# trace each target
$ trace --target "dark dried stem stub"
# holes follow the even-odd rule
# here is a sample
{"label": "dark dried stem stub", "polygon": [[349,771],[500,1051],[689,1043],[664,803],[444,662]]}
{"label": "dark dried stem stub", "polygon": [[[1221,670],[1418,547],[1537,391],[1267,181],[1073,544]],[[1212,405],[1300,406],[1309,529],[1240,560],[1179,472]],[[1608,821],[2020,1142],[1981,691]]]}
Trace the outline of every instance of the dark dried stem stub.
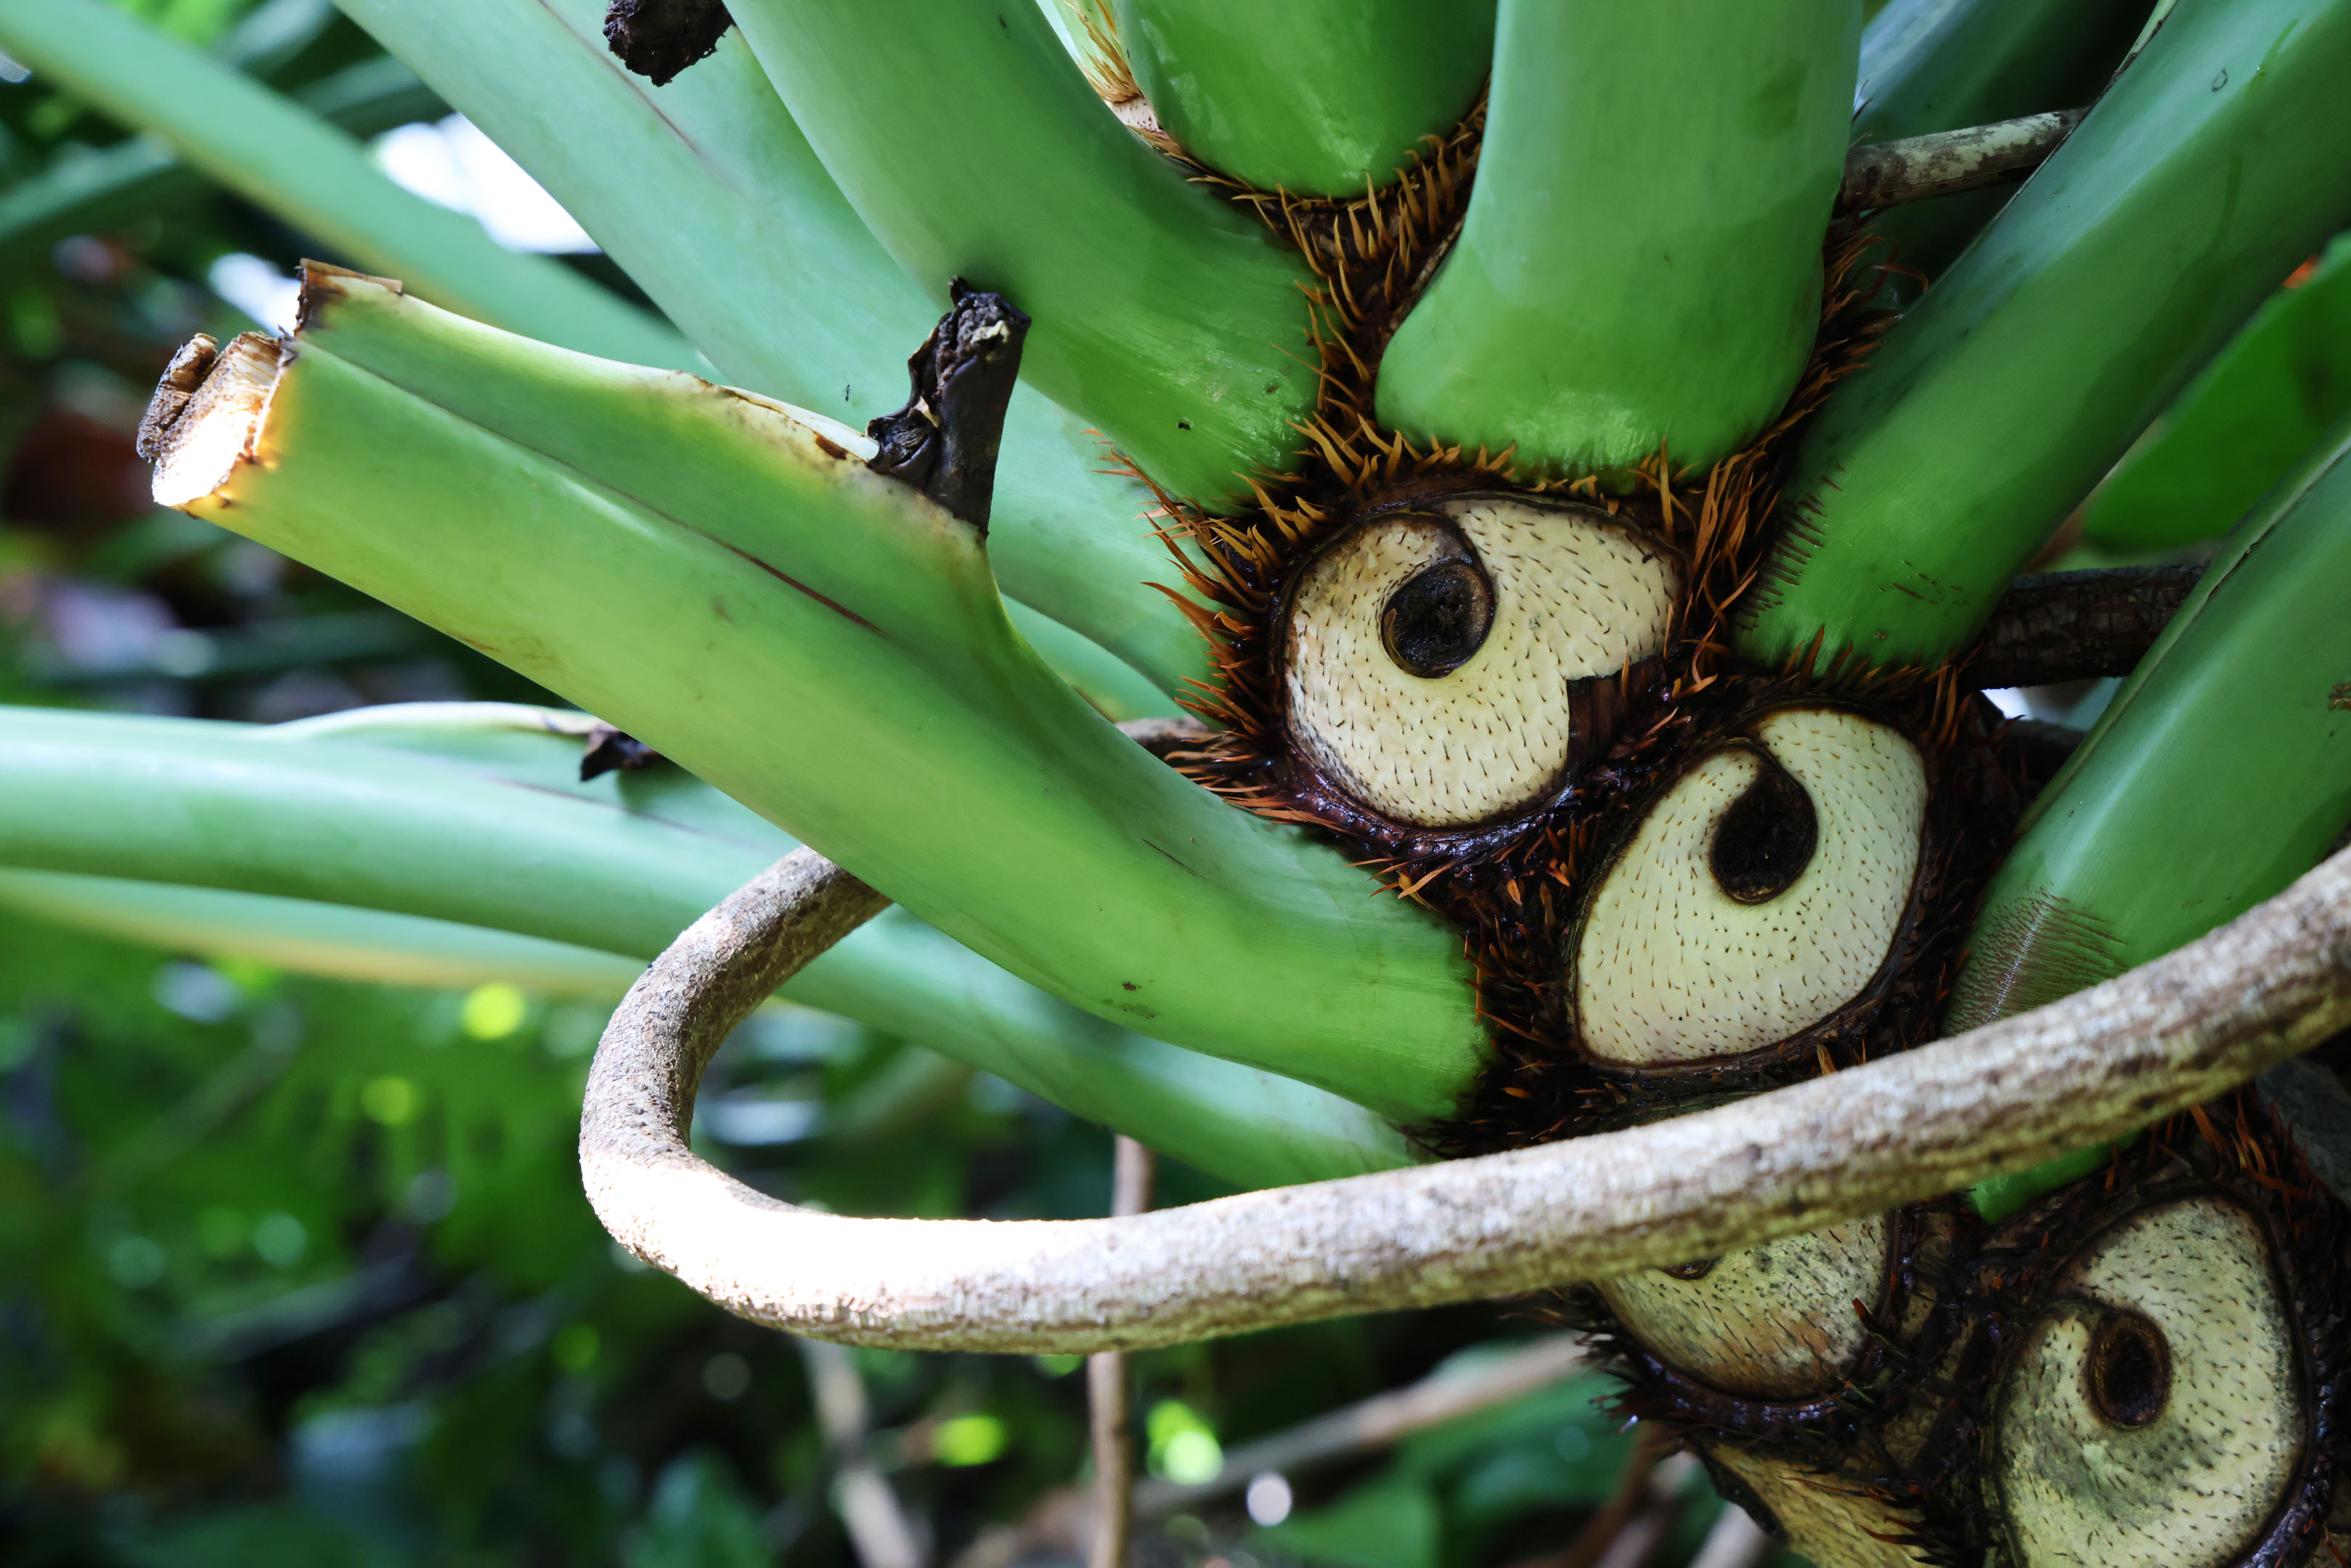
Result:
{"label": "dark dried stem stub", "polygon": [[1017,382],[1022,348],[1031,319],[998,294],[969,288],[959,277],[951,283],[952,307],[909,361],[912,394],[901,411],[872,420],[867,432],[880,448],[867,466],[920,489],[944,508],[986,533],[989,522],[994,476],[1007,410]]}
{"label": "dark dried stem stub", "polygon": [[1999,601],[1966,666],[1970,684],[1986,689],[2041,685],[2130,674],[2204,575],[2202,564],[2175,564],[2029,575],[2016,579]]}
{"label": "dark dried stem stub", "polygon": [[665,85],[686,68],[714,53],[722,36],[735,24],[722,0],[611,0],[602,29],[610,50],[633,73],[648,78],[655,87]]}
{"label": "dark dried stem stub", "polygon": [[589,730],[579,770],[579,779],[584,783],[610,771],[644,771],[663,760],[662,754],[651,746],[601,720]]}
{"label": "dark dried stem stub", "polygon": [[2109,1424],[2126,1428],[2144,1427],[2159,1416],[2167,1404],[2171,1380],[2171,1359],[2167,1339],[2156,1323],[2136,1313],[2116,1311],[2105,1315],[2093,1332],[2084,1375],[2092,1407]]}
{"label": "dark dried stem stub", "polygon": [[1726,895],[1741,904],[1762,904],[1777,896],[1793,883],[1810,863],[1818,843],[1817,814],[1808,792],[1784,769],[1765,757],[1762,772],[1724,814],[1716,830],[1708,852],[1714,878]]}

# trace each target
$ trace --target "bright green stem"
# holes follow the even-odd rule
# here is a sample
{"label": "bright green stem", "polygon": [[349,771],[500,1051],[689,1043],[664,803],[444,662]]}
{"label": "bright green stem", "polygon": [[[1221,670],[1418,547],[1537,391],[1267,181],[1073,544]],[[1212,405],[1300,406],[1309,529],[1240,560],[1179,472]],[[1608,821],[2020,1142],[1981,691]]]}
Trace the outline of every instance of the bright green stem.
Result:
{"label": "bright green stem", "polygon": [[[346,977],[446,984],[499,978],[559,991],[614,995],[684,925],[790,846],[790,840],[715,791],[673,771],[574,782],[580,743],[543,727],[578,717],[490,705],[422,705],[275,728],[11,708],[0,796],[1,903],[114,935],[198,951],[235,953]],[[1221,1176],[1251,1186],[1322,1179],[1409,1163],[1401,1137],[1362,1109],[1303,1084],[1145,1040],[1049,998],[894,910],[849,937],[786,987],[786,997],[929,1046]]]}
{"label": "bright green stem", "polygon": [[366,908],[196,886],[47,871],[0,869],[0,904],[63,925],[149,946],[210,957],[256,959],[284,970],[348,980],[423,987],[465,988],[503,981],[545,995],[617,1000],[643,970],[641,959],[493,929]]}
{"label": "bright green stem", "polygon": [[937,306],[953,277],[1004,294],[1036,319],[1024,351],[1023,379],[1108,434],[1155,481],[1173,493],[1211,505],[1245,498],[1244,472],[1288,467],[1318,382],[1307,340],[1306,272],[1259,222],[1196,183],[1125,130],[1093,94],[1032,0],[738,0],[730,11],[808,140],[872,232]]}
{"label": "bright green stem", "polygon": [[2133,553],[2169,549],[2220,537],[2273,486],[2351,405],[2351,235],[2332,243],[2320,267],[2296,287],[2275,294],[2182,392],[2108,475],[2082,510],[2083,539],[2095,548]]}
{"label": "bright green stem", "polygon": [[2343,84],[2351,56],[2351,0],[2182,0],[2097,108],[1886,341],[1868,371],[1844,382],[1795,455],[1781,536],[1740,644],[1748,656],[1776,664],[1822,637],[1829,654],[1850,645],[1874,664],[1936,664],[1967,643],[2012,576],[2201,361],[2351,208],[2351,114],[2344,113]]}
{"label": "bright green stem", "polygon": [[351,136],[233,68],[99,0],[0,0],[0,48],[114,118],[166,141],[189,163],[369,269],[400,275],[426,298],[480,319],[587,351],[639,362],[684,367],[695,363],[692,350],[665,326],[551,259],[507,252],[475,222],[407,192],[378,172]]}
{"label": "bright green stem", "polygon": [[[904,402],[907,359],[938,317],[938,307],[901,271],[845,201],[737,34],[726,35],[716,54],[659,89],[618,68],[601,35],[604,0],[340,0],[343,9],[531,171],[729,381],[859,427]],[[1008,419],[994,510],[991,557],[1007,592],[1102,644],[1174,694],[1207,674],[1204,643],[1152,580],[1178,580],[1165,549],[1144,518],[1153,498],[1133,479],[1107,473],[1109,452],[1081,421],[1024,387]]]}
{"label": "bright green stem", "polygon": [[2073,758],[2033,805],[2022,836],[1989,888],[1945,1026],[1953,1033],[2043,1004],[2170,952],[2279,892],[2324,856],[2351,821],[2351,421],[2345,422],[2247,518]]}
{"label": "bright green stem", "polygon": [[[1862,36],[1854,133],[1856,140],[1879,142],[2090,104],[2097,98],[2147,18],[2149,0],[1895,0],[1873,17]],[[1899,264],[1937,277],[2016,192],[2012,185],[1898,205],[1872,217],[1870,228],[1896,243]],[[1890,276],[1886,303],[1907,308],[1919,293],[1915,280]]]}
{"label": "bright green stem", "polygon": [[1752,439],[1772,422],[1792,389],[1816,334],[1822,242],[1844,159],[1860,13],[1858,0],[1502,0],[1489,116],[1474,193],[1461,234],[1432,286],[1393,338],[1379,372],[1378,412],[1384,424],[1499,453],[1512,446],[1528,473],[1622,472],[1667,448],[1676,465],[1709,464]]}
{"label": "bright green stem", "polygon": [[1485,1057],[1458,937],[1416,910],[1383,898],[1334,851],[1233,809],[1175,774],[1101,720],[1012,632],[976,534],[777,407],[682,378],[588,361],[401,303],[417,335],[402,368],[390,311],[353,308],[374,286],[346,279],[347,301],[322,307],[277,382],[256,457],[187,509],[255,538],[462,638],[657,747],[987,956],[1089,1010],[1180,1044],[1308,1080],[1403,1120],[1450,1109]]}
{"label": "bright green stem", "polygon": [[[643,439],[636,422],[670,418],[682,404],[737,402],[736,396],[663,372],[585,361],[579,356],[512,338],[363,282],[348,280],[307,327],[307,339],[405,390],[566,464],[611,479],[640,495],[696,482],[696,476],[678,474],[670,454]],[[1153,684],[1088,640],[1032,609],[1008,604],[1016,624],[1044,660],[1104,716],[1116,720],[1171,714],[1175,706]],[[756,467],[718,486],[719,495],[756,493],[765,472]],[[572,397],[550,402],[544,399],[541,378],[571,381]],[[750,548],[764,549],[768,542],[754,510]],[[999,533],[990,531],[991,559]],[[861,439],[836,430],[843,441]]]}
{"label": "bright green stem", "polygon": [[1252,0],[1115,0],[1119,36],[1130,68],[1162,126],[1188,152],[1209,166],[1263,189],[1347,197],[1394,179],[1424,137],[1447,132],[1468,112],[1489,67],[1494,39],[1495,0],[1294,0],[1270,5]]}

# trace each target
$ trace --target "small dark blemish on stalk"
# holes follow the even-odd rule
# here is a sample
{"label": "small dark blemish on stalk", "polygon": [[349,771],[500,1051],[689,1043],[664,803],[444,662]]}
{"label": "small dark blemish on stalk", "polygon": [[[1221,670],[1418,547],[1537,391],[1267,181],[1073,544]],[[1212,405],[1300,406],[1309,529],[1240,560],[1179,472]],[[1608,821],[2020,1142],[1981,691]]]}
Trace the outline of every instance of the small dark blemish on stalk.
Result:
{"label": "small dark blemish on stalk", "polygon": [[584,783],[610,771],[643,771],[665,759],[657,750],[611,725],[599,721],[588,731],[586,748],[580,760],[579,778]]}
{"label": "small dark blemish on stalk", "polygon": [[827,455],[837,460],[847,460],[851,454],[820,433],[815,433],[813,437],[820,449]]}
{"label": "small dark blemish on stalk", "polygon": [[747,550],[720,539],[723,546],[780,581],[863,628],[879,635],[885,635],[879,627],[858,613]]}
{"label": "small dark blemish on stalk", "polygon": [[1133,982],[1122,982],[1122,986],[1124,990],[1131,992],[1139,991],[1139,986]]}
{"label": "small dark blemish on stalk", "polygon": [[2351,682],[2346,682],[2333,687],[2327,706],[2331,711],[2351,712]]}
{"label": "small dark blemish on stalk", "polygon": [[1176,423],[1176,427],[1180,430],[1189,431],[1192,427],[1187,420],[1179,419]]}

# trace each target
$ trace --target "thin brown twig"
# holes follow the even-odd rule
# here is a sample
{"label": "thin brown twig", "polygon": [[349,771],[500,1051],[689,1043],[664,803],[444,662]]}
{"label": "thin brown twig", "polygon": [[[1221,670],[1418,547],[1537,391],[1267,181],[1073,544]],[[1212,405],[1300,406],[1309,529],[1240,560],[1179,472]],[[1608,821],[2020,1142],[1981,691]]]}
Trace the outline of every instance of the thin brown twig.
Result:
{"label": "thin brown twig", "polygon": [[[1095,1468],[1095,1516],[1089,1553],[1089,1568],[1124,1568],[1134,1513],[1134,1442],[1128,1369],[1124,1352],[1108,1351],[1091,1355],[1087,1366],[1092,1455]],[[1151,1209],[1156,1172],[1155,1152],[1134,1139],[1119,1134],[1114,1141],[1113,1216],[1122,1218],[1138,1216]]]}

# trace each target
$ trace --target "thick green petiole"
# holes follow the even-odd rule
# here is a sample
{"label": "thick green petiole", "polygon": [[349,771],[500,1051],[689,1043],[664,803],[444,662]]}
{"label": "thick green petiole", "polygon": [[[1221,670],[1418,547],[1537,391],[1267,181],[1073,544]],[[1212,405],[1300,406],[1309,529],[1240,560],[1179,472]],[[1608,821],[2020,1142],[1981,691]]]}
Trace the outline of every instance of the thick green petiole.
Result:
{"label": "thick green petiole", "polygon": [[1033,2],[1002,6],[976,0],[741,0],[730,9],[797,122],[871,232],[935,303],[954,277],[1003,294],[1037,320],[1024,357],[1023,379],[1112,437],[1158,485],[1209,505],[1247,499],[1244,473],[1289,467],[1318,386],[1307,337],[1306,272],[1261,224],[1200,186],[1125,130],[1094,95]]}
{"label": "thick green petiole", "polygon": [[640,959],[485,927],[355,906],[192,885],[47,871],[0,868],[0,904],[49,921],[144,945],[210,957],[258,960],[279,969],[340,979],[420,987],[465,988],[502,981],[544,995],[615,1000],[643,970]]}
{"label": "thick green petiole", "polygon": [[[674,769],[574,783],[580,744],[583,716],[485,705],[417,705],[270,728],[10,708],[0,797],[0,903],[138,941],[263,957],[309,972],[435,985],[504,979],[555,991],[614,996],[687,924],[791,846],[791,841],[750,812]],[[1250,1186],[1322,1179],[1409,1163],[1401,1137],[1361,1108],[1303,1084],[1144,1039],[1041,994],[899,911],[856,932],[787,987],[788,998],[925,1044],[1226,1178]]]}
{"label": "thick green petiole", "polygon": [[[2351,623],[2343,608],[2351,575],[2351,422],[2343,423],[2249,516],[2079,749],[2031,810],[2024,831],[1989,889],[1945,1025],[1953,1033],[2041,1005],[2164,955],[2273,895],[2325,855],[2351,821]],[[2020,1201],[2035,1191],[2031,1172],[1978,1200],[1987,1206]]]}
{"label": "thick green petiole", "polygon": [[1740,639],[1745,654],[1775,665],[1821,640],[1826,654],[1849,647],[1872,664],[1936,664],[1966,644],[2010,580],[2202,360],[2351,210],[2351,116],[2342,112],[2342,86],[2351,57],[2351,0],[2183,0],[2082,125],[1887,339],[1867,370],[1839,387],[1793,459],[1780,537]]}
{"label": "thick green petiole", "polygon": [[[407,59],[553,193],[729,381],[860,427],[904,402],[906,356],[938,314],[851,209],[737,35],[722,39],[717,53],[661,88],[617,68],[602,36],[603,0],[343,0],[343,10]],[[1145,514],[1154,502],[1142,485],[1112,472],[1109,449],[1077,419],[1025,388],[1016,398],[1003,443],[990,554],[1006,592],[1112,650],[1173,694],[1207,673],[1204,647],[1185,619],[1151,582],[1177,577]]]}
{"label": "thick green petiole", "polygon": [[1666,449],[1676,465],[1711,464],[1770,426],[1793,388],[1817,330],[1821,246],[1844,163],[1861,11],[1856,0],[1758,0],[1734,6],[1693,0],[1502,0],[1489,119],[1476,185],[1460,235],[1427,292],[1397,329],[1380,369],[1377,404],[1384,424],[1499,453],[1514,447],[1519,469],[1536,474],[1623,473]]}
{"label": "thick green petiole", "polygon": [[2351,411],[2351,235],[2337,236],[2311,275],[2272,298],[2187,387],[2101,483],[2081,512],[2082,539],[2092,548],[2132,554],[2177,549],[2219,537],[2290,469],[2339,417]]}
{"label": "thick green petiole", "polygon": [[693,350],[664,324],[548,257],[513,254],[497,246],[472,218],[450,212],[401,188],[375,168],[351,136],[227,66],[144,25],[102,0],[0,0],[0,47],[120,120],[167,141],[186,162],[329,245],[360,266],[399,272],[427,298],[469,316],[582,350],[643,363],[684,367],[695,364]]}
{"label": "thick green petiole", "polygon": [[[1871,18],[1862,36],[1853,134],[1856,141],[1879,142],[2091,104],[2097,98],[2147,18],[2148,0],[1895,0]],[[1876,214],[1868,226],[1896,244],[1891,258],[1931,279],[1938,276],[2016,192],[2012,184],[1907,204]],[[1920,291],[1915,280],[1890,276],[1883,303],[1907,308]]]}
{"label": "thick green petiole", "polygon": [[1087,1009],[1177,1043],[1311,1081],[1402,1120],[1440,1114],[1456,1102],[1485,1055],[1457,937],[1416,910],[1379,899],[1335,852],[1232,809],[1166,768],[1096,716],[1011,631],[976,532],[859,463],[846,441],[778,406],[684,379],[601,363],[480,329],[345,276],[319,295],[281,371],[275,349],[247,341],[227,353],[172,435],[177,449],[158,469],[158,497],[269,544],[462,638],[657,747],[982,954]]}
{"label": "thick green petiole", "polygon": [[1259,189],[1348,197],[1393,180],[1424,137],[1447,132],[1468,112],[1489,69],[1494,37],[1494,0],[1301,0],[1271,6],[1245,0],[1115,0],[1119,37],[1134,78],[1162,126],[1191,156]]}

